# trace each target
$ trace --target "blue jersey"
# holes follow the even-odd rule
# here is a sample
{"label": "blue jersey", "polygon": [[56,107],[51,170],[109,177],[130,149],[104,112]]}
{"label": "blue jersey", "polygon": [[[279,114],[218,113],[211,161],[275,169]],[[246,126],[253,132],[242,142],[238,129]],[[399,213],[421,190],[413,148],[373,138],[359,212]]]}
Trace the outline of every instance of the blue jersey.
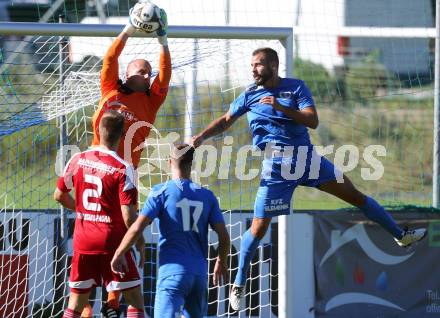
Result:
{"label": "blue jersey", "polygon": [[189,180],[182,180],[176,179],[155,186],[150,193],[140,214],[153,219],[158,218],[158,225],[160,234],[159,241],[159,275],[183,274],[187,273],[201,275],[207,275],[208,231],[208,226],[224,222],[217,199],[210,190],[203,188]]}
{"label": "blue jersey", "polygon": [[289,118],[283,113],[274,109],[270,105],[258,103],[263,96],[275,96],[280,105],[296,110],[300,110],[314,105],[313,99],[309,90],[302,80],[287,78],[281,78],[278,87],[271,89],[267,89],[261,86],[253,85],[249,86],[230,106],[229,112],[233,118],[247,113],[248,122],[253,134],[253,144],[264,150],[267,143],[271,142],[279,146],[289,146],[310,145],[310,137],[306,126],[294,122],[294,120]]}

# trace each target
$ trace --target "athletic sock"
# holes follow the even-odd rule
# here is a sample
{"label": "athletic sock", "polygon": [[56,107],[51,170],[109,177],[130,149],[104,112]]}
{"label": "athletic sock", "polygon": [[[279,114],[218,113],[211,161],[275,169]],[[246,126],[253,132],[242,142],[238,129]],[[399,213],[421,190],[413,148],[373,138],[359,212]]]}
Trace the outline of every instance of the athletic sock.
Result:
{"label": "athletic sock", "polygon": [[110,307],[114,309],[119,309],[120,304],[119,301],[121,291],[111,291],[109,293],[108,291],[107,303],[108,307]]}
{"label": "athletic sock", "polygon": [[239,261],[238,271],[235,280],[235,285],[240,286],[244,286],[246,282],[247,272],[250,266],[250,263],[255,254],[256,250],[259,246],[260,240],[252,235],[249,228],[243,235],[241,243]]}
{"label": "athletic sock", "polygon": [[144,318],[144,310],[142,309],[138,309],[131,306],[129,306],[127,312],[127,318]]}
{"label": "athletic sock", "polygon": [[79,312],[77,312],[68,308],[65,309],[65,310],[62,318],[81,318],[81,313]]}
{"label": "athletic sock", "polygon": [[397,239],[402,239],[403,231],[397,224],[388,212],[386,212],[384,208],[377,202],[372,198],[366,195],[366,203],[361,208],[366,217],[375,222],[379,224]]}
{"label": "athletic sock", "polygon": [[82,318],[92,318],[93,316],[93,310],[90,304],[87,304],[84,308],[81,315]]}

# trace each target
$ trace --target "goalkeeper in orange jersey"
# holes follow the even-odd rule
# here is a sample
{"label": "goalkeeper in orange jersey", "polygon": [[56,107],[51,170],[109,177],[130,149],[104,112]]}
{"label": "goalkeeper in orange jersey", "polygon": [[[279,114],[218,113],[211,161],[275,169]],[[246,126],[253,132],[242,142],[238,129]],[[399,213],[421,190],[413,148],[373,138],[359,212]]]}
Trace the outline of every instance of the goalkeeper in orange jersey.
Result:
{"label": "goalkeeper in orange jersey", "polygon": [[148,5],[154,5],[149,2],[136,4],[130,11],[130,21],[124,29],[114,41],[105,55],[101,72],[101,97],[98,108],[92,118],[92,122],[94,134],[93,145],[99,145],[99,133],[98,128],[100,119],[105,112],[110,109],[115,110],[123,114],[125,118],[124,134],[117,152],[120,157],[137,167],[139,163],[142,150],[142,144],[148,135],[156,117],[157,112],[167,96],[171,74],[171,59],[167,41],[167,19],[165,11],[156,7],[161,13],[157,12],[160,26],[156,32],[160,46],[159,73],[151,84],[152,67],[146,59],[134,59],[127,66],[125,83],[120,79],[118,71],[118,58],[122,51],[128,38],[143,27],[147,31],[151,28],[151,24],[139,22],[139,16],[143,12],[142,7]]}
{"label": "goalkeeper in orange jersey", "polygon": [[[99,145],[100,139],[98,128],[102,115],[109,110],[116,110],[125,116],[124,132],[117,151],[118,155],[136,168],[138,167],[142,150],[142,144],[147,137],[156,117],[157,112],[167,96],[171,74],[171,59],[167,39],[167,31],[168,27],[166,12],[150,2],[143,2],[135,5],[130,11],[129,23],[112,43],[103,60],[100,80],[101,86],[101,97],[98,108],[93,116],[92,121],[94,136],[92,146]],[[155,30],[160,47],[159,72],[151,84],[152,67],[146,59],[134,59],[127,65],[125,83],[119,77],[119,68],[118,59],[129,37],[139,30],[149,32]],[[102,312],[105,317],[118,317],[119,299],[119,293],[109,292],[108,301],[103,305]],[[92,317],[92,311],[89,304],[84,310],[81,317]],[[147,13],[152,13],[151,21],[144,21]]]}

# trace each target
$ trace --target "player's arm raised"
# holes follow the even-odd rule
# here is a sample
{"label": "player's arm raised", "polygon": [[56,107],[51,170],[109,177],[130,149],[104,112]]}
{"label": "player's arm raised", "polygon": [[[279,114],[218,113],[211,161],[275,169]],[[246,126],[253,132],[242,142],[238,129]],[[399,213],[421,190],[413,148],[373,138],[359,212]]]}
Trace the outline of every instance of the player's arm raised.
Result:
{"label": "player's arm raised", "polygon": [[165,10],[160,8],[159,11],[159,22],[160,26],[156,33],[158,41],[160,45],[159,72],[151,86],[151,98],[153,102],[153,107],[159,107],[164,101],[168,92],[169,85],[171,78],[172,68],[171,59],[171,55],[169,50],[167,38],[168,24],[167,14],[166,14]]}
{"label": "player's arm raised", "polygon": [[171,59],[170,52],[168,46],[167,36],[168,28],[168,20],[167,15],[165,9],[159,9],[160,13],[160,20],[159,18],[160,28],[156,32],[157,37],[158,41],[161,45],[161,50],[160,54],[159,67],[158,83],[160,87],[168,87],[171,77]]}
{"label": "player's arm raised", "polygon": [[101,90],[101,94],[105,94],[109,91],[113,89],[117,88],[117,83],[119,79],[119,68],[118,59],[123,49],[130,34],[125,28],[115,40],[114,40],[104,56],[103,61],[102,67],[100,75]]}
{"label": "player's arm raised", "polygon": [[124,47],[129,36],[124,30],[119,35],[113,42],[107,51],[104,57],[100,76],[101,88],[101,93],[104,94],[110,90],[116,88],[118,84],[117,83],[119,79],[119,68],[118,59]]}
{"label": "player's arm raised", "polygon": [[128,22],[122,31],[114,41],[107,51],[103,59],[103,63],[101,73],[101,93],[104,94],[110,90],[117,88],[117,82],[119,79],[119,68],[118,59],[129,37],[133,35],[138,29],[134,26],[133,20],[137,17],[136,15],[139,11],[142,5],[143,4],[137,3],[134,7],[130,9],[130,14]]}
{"label": "player's arm raised", "polygon": [[237,120],[238,116],[232,117],[229,110],[224,115],[214,120],[200,133],[192,137],[192,145],[196,148],[200,146],[204,141],[212,137],[222,133],[228,129]]}
{"label": "player's arm raised", "polygon": [[[167,37],[166,31],[160,31],[163,29],[160,29],[156,32],[159,34],[165,34],[161,36],[158,35],[158,39],[160,44],[161,44],[159,61],[159,73],[157,77],[157,83],[160,88],[168,88],[171,77],[172,68],[171,61],[171,57],[167,41],[166,39]],[[166,33],[159,33],[164,32]]]}

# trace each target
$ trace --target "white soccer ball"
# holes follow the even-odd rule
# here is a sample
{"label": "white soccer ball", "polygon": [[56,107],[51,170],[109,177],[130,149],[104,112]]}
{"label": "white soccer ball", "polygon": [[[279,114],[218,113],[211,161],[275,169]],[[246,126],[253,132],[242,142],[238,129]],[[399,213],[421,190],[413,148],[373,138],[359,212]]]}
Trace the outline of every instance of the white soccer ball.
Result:
{"label": "white soccer ball", "polygon": [[159,21],[160,17],[160,8],[153,3],[151,2],[145,2],[147,3],[143,3],[142,8],[139,14],[139,17],[143,23],[143,24],[140,28],[141,30],[149,33],[154,32],[159,29],[160,25]]}

